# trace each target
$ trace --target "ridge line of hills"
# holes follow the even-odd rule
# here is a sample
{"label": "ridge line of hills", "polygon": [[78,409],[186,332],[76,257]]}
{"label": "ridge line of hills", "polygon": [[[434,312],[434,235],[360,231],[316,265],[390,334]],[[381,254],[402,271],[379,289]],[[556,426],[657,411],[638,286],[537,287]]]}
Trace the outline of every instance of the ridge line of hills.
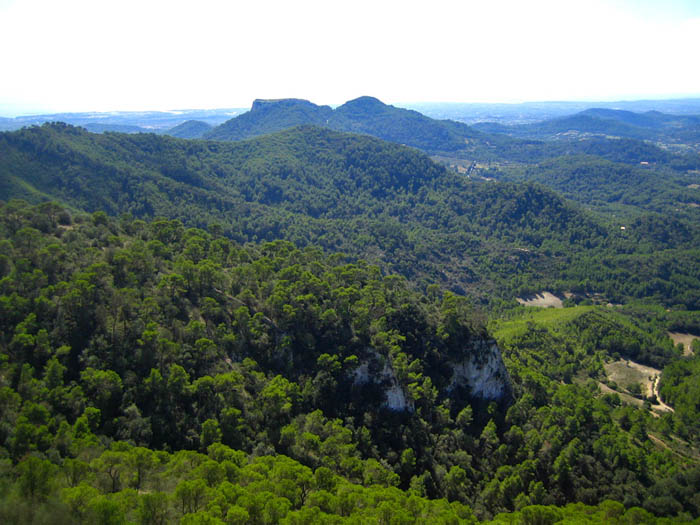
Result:
{"label": "ridge line of hills", "polygon": [[604,108],[591,108],[574,114],[553,119],[548,119],[535,123],[511,125],[489,122],[474,123],[473,128],[486,133],[498,133],[522,138],[553,139],[575,139],[575,133],[582,134],[623,137],[632,139],[696,145],[700,142],[700,115],[671,115],[652,110],[642,113]]}
{"label": "ridge line of hills", "polygon": [[[429,154],[442,157],[491,162],[531,163],[569,154],[594,154],[614,161],[635,164],[642,162],[663,163],[680,170],[700,168],[700,157],[685,151],[674,154],[642,139],[650,137],[619,133],[613,138],[601,133],[585,135],[589,128],[583,128],[584,136],[565,141],[546,141],[552,135],[542,132],[519,132],[520,129],[534,130],[554,128],[559,134],[569,130],[567,123],[594,120],[608,127],[633,129],[630,125],[619,123],[611,118],[604,119],[588,115],[568,117],[555,121],[521,127],[485,124],[472,126],[453,120],[436,120],[416,111],[388,105],[373,97],[365,96],[349,101],[334,109],[328,106],[320,106],[303,99],[256,100],[249,111],[241,114],[209,130],[202,129],[203,133],[195,138],[212,140],[235,141],[276,132],[298,125],[315,125],[339,131],[366,134],[389,141],[417,148]],[[690,139],[694,133],[692,126],[681,138]],[[693,117],[678,117],[694,123]],[[667,121],[656,115],[658,121]],[[679,120],[672,120],[672,127]]]}
{"label": "ridge line of hills", "polygon": [[[602,293],[615,303],[631,297],[658,297],[662,302],[695,308],[700,300],[700,285],[695,292],[674,282],[667,265],[694,280],[692,266],[700,233],[698,226],[680,216],[666,216],[641,210],[626,221],[624,236],[616,224],[595,216],[541,186],[508,182],[494,184],[465,178],[438,165],[421,152],[367,136],[341,133],[308,125],[239,142],[192,141],[148,134],[94,134],[66,125],[57,124],[0,134],[0,188],[5,196],[25,198],[36,203],[51,198],[89,212],[103,210],[114,215],[127,212],[138,218],[168,217],[198,227],[219,223],[228,236],[242,242],[283,237],[300,245],[319,244],[328,251],[342,251],[373,261],[418,283],[437,282],[461,294],[470,291],[483,299],[499,288],[501,298],[545,290]],[[635,258],[634,272],[621,261]],[[529,271],[527,280],[517,273]]]}
{"label": "ridge line of hills", "polygon": [[415,147],[424,150],[453,151],[462,147],[465,138],[476,137],[483,135],[464,124],[452,121],[438,121],[415,111],[396,107],[385,104],[373,97],[363,96],[350,101],[334,109],[329,106],[320,106],[306,100],[299,99],[255,100],[250,111],[237,116],[207,132],[200,138],[218,140],[239,140],[282,130],[292,126],[310,124],[326,127],[334,130],[367,134],[386,140]]}

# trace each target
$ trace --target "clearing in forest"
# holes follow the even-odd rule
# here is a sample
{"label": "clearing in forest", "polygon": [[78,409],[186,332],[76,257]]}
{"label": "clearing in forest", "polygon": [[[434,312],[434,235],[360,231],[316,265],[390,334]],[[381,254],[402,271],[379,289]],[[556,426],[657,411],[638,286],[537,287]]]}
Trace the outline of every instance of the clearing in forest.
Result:
{"label": "clearing in forest", "polygon": [[636,394],[635,389],[641,387],[641,395],[648,398],[656,396],[657,403],[651,406],[653,409],[663,411],[674,411],[671,407],[667,405],[660,399],[658,391],[658,385],[661,371],[651,367],[639,364],[629,360],[622,359],[603,365],[609,380],[614,382],[620,387],[624,389],[631,394]]}
{"label": "clearing in forest", "polygon": [[528,306],[563,308],[563,304],[562,299],[549,292],[545,291],[540,294],[536,294],[535,296],[524,298],[515,298],[519,303]]}
{"label": "clearing in forest", "polygon": [[673,332],[669,332],[668,335],[673,340],[674,344],[682,343],[684,347],[684,356],[689,356],[693,354],[693,351],[691,346],[694,339],[700,339],[700,336],[695,335],[688,333]]}

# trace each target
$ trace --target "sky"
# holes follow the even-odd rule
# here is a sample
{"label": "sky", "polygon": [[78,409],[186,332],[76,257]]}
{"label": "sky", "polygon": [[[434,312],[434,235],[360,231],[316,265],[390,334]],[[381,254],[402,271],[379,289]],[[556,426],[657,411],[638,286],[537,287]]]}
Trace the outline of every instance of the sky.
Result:
{"label": "sky", "polygon": [[696,66],[700,43],[700,0],[425,0],[223,1],[201,0],[0,0],[0,117],[43,112],[236,108],[249,107],[255,98],[302,97],[318,104],[339,104],[361,95],[373,95],[388,103],[435,102],[510,102],[556,100],[623,100],[700,96],[700,67]]}

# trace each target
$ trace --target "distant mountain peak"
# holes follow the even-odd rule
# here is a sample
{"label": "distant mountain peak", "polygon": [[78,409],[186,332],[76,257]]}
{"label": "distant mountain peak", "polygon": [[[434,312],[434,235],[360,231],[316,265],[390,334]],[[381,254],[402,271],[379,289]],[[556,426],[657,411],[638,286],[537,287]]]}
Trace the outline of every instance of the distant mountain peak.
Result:
{"label": "distant mountain peak", "polygon": [[369,96],[362,96],[357,98],[356,98],[346,102],[346,104],[351,104],[355,105],[358,104],[371,105],[375,105],[386,106],[387,105],[375,97]]}
{"label": "distant mountain peak", "polygon": [[288,107],[298,105],[312,107],[319,107],[306,99],[288,98],[281,98],[279,99],[255,99],[251,108],[251,112],[263,110],[273,107]]}
{"label": "distant mountain peak", "polygon": [[466,125],[458,122],[434,120],[415,111],[389,105],[372,96],[360,96],[334,109],[326,105],[317,105],[307,100],[291,98],[283,99],[255,99],[250,111],[237,116],[206,133],[203,138],[215,140],[239,140],[274,132],[296,126],[309,124],[341,131],[371,135],[381,139],[418,148],[427,151],[454,151],[464,147],[466,137],[474,137],[479,134]]}
{"label": "distant mountain peak", "polygon": [[391,107],[374,97],[368,96],[362,96],[349,101],[339,107],[339,109],[356,111],[371,112],[383,111],[387,108]]}
{"label": "distant mountain peak", "polygon": [[166,132],[166,134],[180,138],[201,138],[204,134],[212,129],[211,125],[205,122],[197,120],[188,120],[172,128]]}

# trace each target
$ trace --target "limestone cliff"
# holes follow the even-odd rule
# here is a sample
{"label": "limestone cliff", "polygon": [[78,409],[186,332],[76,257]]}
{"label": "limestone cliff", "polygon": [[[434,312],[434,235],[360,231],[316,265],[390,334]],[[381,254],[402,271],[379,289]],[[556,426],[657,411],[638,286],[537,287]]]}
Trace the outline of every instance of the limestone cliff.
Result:
{"label": "limestone cliff", "polygon": [[472,348],[465,352],[464,360],[448,363],[452,370],[452,376],[446,392],[451,393],[458,387],[464,387],[468,389],[473,397],[488,400],[502,400],[512,395],[512,388],[509,376],[496,341],[480,339],[473,342]]}
{"label": "limestone cliff", "polygon": [[[433,383],[447,385],[441,395],[452,397],[465,390],[472,398],[489,401],[505,401],[513,394],[509,375],[502,358],[500,350],[494,340],[475,339],[470,346],[464,349],[463,358],[456,361],[447,361],[445,369],[450,371],[448,377],[432,377]],[[359,387],[366,385],[380,387],[383,393],[383,407],[395,411],[406,411],[411,412],[415,409],[413,400],[401,384],[389,359],[373,349],[368,349],[366,357],[354,371],[353,385]]]}

